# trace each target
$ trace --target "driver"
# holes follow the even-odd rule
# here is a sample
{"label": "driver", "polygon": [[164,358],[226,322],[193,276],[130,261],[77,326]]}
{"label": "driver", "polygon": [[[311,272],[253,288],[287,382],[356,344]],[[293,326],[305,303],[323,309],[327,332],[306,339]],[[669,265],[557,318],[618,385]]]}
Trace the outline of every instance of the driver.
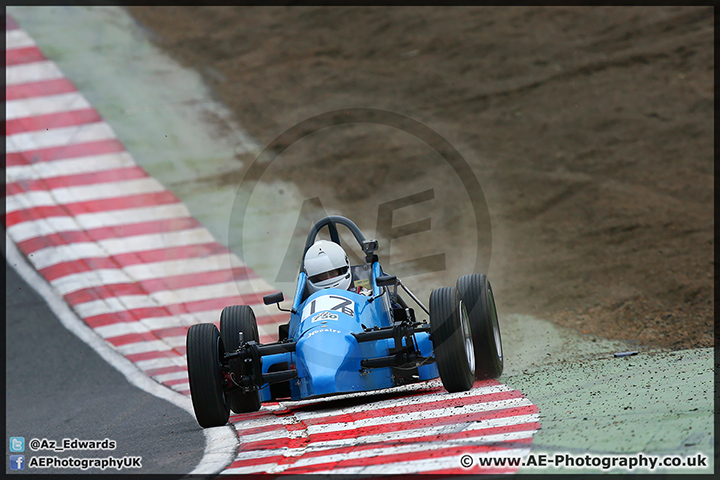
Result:
{"label": "driver", "polygon": [[305,255],[304,262],[305,270],[307,274],[311,290],[313,293],[323,289],[332,288],[336,288],[344,290],[351,290],[352,278],[348,256],[341,246],[333,242],[325,240],[319,240],[312,245],[307,251]]}

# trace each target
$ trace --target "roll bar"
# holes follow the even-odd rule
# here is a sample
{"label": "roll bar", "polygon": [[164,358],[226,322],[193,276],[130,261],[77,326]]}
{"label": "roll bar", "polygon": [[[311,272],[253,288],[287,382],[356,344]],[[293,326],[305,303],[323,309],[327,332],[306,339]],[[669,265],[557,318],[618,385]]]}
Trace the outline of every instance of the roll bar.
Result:
{"label": "roll bar", "polygon": [[317,235],[321,229],[327,226],[330,234],[331,240],[342,247],[336,224],[342,225],[349,229],[366,255],[366,260],[370,262],[374,253],[378,248],[378,243],[376,239],[366,240],[363,234],[355,223],[349,219],[345,217],[337,215],[332,215],[323,218],[317,222],[311,229],[308,235],[302,257],[301,269],[304,269],[304,261],[305,255],[310,247],[314,244]]}

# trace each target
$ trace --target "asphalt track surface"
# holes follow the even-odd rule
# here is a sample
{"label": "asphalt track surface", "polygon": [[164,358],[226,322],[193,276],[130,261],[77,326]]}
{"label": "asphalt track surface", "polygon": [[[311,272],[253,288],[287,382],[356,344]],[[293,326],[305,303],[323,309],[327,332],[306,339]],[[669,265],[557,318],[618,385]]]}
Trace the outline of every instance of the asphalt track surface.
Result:
{"label": "asphalt track surface", "polygon": [[[205,441],[203,433],[192,416],[185,411],[130,384],[121,373],[112,367],[91,348],[62,326],[41,297],[6,262],[6,441],[11,436],[23,436],[26,440],[25,460],[35,455],[100,458],[107,457],[142,456],[142,470],[106,470],[105,473],[177,474],[190,472],[201,460]],[[118,443],[114,451],[31,452],[27,443],[33,438],[61,441],[65,438],[89,440],[110,438]],[[61,468],[32,471],[26,468],[25,473],[99,473],[99,470],[65,469]],[[6,462],[6,474],[11,472]]]}

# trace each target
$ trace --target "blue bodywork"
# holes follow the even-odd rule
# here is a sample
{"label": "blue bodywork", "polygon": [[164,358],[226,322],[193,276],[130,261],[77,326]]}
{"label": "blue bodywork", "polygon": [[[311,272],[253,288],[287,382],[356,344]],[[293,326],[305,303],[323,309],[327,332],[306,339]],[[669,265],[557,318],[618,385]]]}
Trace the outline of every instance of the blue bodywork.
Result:
{"label": "blue bodywork", "polygon": [[[327,289],[308,295],[306,288],[307,277],[303,271],[299,273],[288,329],[288,339],[296,343],[294,352],[267,355],[262,357],[262,373],[266,374],[274,370],[297,369],[297,377],[288,381],[291,400],[297,400],[335,394],[383,389],[406,383],[431,379],[439,376],[436,364],[432,362],[419,366],[409,381],[407,376],[401,381],[393,373],[394,367],[361,368],[361,360],[389,356],[395,346],[393,338],[368,341],[359,343],[353,335],[377,327],[389,327],[393,325],[393,314],[388,287],[377,287],[376,279],[383,274],[380,264],[376,261],[368,265],[362,266],[368,275],[373,297],[383,294],[372,301],[370,296],[338,289]],[[416,332],[414,336],[416,347],[423,357],[433,357],[433,346],[427,332]],[[266,384],[259,389],[261,402],[273,401],[273,397],[270,386]]]}

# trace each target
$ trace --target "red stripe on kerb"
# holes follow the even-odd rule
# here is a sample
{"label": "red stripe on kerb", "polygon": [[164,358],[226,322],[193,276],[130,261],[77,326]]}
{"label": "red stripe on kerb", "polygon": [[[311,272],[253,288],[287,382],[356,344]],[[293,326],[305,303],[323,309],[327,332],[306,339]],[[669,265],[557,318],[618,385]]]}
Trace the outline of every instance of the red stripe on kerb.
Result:
{"label": "red stripe on kerb", "polygon": [[54,95],[60,94],[77,92],[77,90],[72,82],[64,78],[47,80],[15,85],[6,85],[6,101]]}
{"label": "red stripe on kerb", "polygon": [[[432,410],[436,410],[440,408],[459,408],[468,405],[519,398],[523,397],[522,393],[516,390],[512,390],[480,395],[467,396],[456,398],[442,398],[432,402],[427,402],[415,404],[402,405],[379,409],[374,409],[365,411],[311,419],[304,421],[306,425],[315,425],[335,423],[343,423],[372,418],[380,416],[386,416],[419,412]],[[462,414],[462,409],[457,411]]]}
{"label": "red stripe on kerb", "polygon": [[180,384],[188,383],[188,379],[186,378],[182,378],[180,379],[170,380],[166,380],[162,382],[164,384],[170,386]]}
{"label": "red stripe on kerb", "polygon": [[212,255],[216,255],[225,253],[229,255],[230,251],[224,246],[216,242],[209,242],[203,244],[176,246],[144,251],[132,252],[115,255],[112,258],[120,264],[124,266],[175,260],[199,258]]}
{"label": "red stripe on kerb", "polygon": [[19,166],[42,162],[87,156],[98,155],[121,152],[125,151],[123,145],[116,139],[105,140],[55,147],[6,154],[6,166]]}
{"label": "red stripe on kerb", "polygon": [[106,285],[96,287],[88,288],[73,292],[64,296],[67,303],[71,305],[75,305],[97,300],[130,295],[144,295],[148,293],[140,283],[124,283],[120,284]]}
{"label": "red stripe on kerb", "polygon": [[105,183],[144,178],[149,176],[141,167],[134,166],[111,170],[107,170],[96,172],[32,180],[25,180],[6,184],[6,195],[13,195],[29,191],[43,191],[61,188],[78,186],[95,185]]}
{"label": "red stripe on kerb", "polygon": [[183,303],[171,304],[160,307],[152,307],[133,309],[118,312],[102,314],[91,316],[84,319],[87,324],[93,328],[125,322],[140,320],[146,318],[163,317],[190,313],[219,310],[229,305],[238,305],[257,304],[261,303],[262,296],[270,292],[262,292],[243,295],[238,295],[213,299],[200,300]]}
{"label": "red stripe on kerb", "polygon": [[365,436],[396,432],[402,430],[413,430],[427,427],[465,423],[496,418],[531,414],[537,412],[537,407],[533,405],[523,407],[503,408],[485,411],[454,415],[436,418],[427,418],[413,421],[361,427],[340,432],[332,432],[315,434],[310,436],[311,441],[327,441],[340,438],[353,438],[359,436]]}
{"label": "red stripe on kerb", "polygon": [[6,50],[6,67],[11,66],[43,61],[47,59],[37,46],[30,46],[28,47],[18,48]]}
{"label": "red stripe on kerb", "polygon": [[140,308],[109,313],[91,316],[84,319],[86,324],[92,328],[116,324],[126,322],[136,322],[146,318],[165,317],[173,315],[164,307],[149,307],[145,308]]}
{"label": "red stripe on kerb", "polygon": [[156,368],[144,370],[146,374],[152,377],[160,375],[175,373],[182,371],[187,371],[187,366],[168,366],[164,367]]}
{"label": "red stripe on kerb", "polygon": [[186,336],[189,326],[185,325],[186,326],[181,326],[165,328],[154,330],[152,330],[153,335],[159,339],[163,339],[171,337]]}
{"label": "red stripe on kerb", "polygon": [[156,341],[159,339],[150,332],[145,332],[139,333],[135,332],[133,333],[127,334],[120,336],[109,338],[105,338],[106,341],[115,346],[119,346],[146,341]]}
{"label": "red stripe on kerb", "polygon": [[85,289],[70,293],[65,296],[66,301],[72,305],[102,299],[125,295],[138,295],[167,290],[171,290],[243,280],[249,278],[253,272],[245,267],[236,267],[238,268],[206,272],[193,273],[140,281],[135,283],[126,283],[100,286]]}
{"label": "red stripe on kerb", "polygon": [[491,419],[533,414],[539,412],[536,404],[527,406],[497,409],[464,414],[450,415],[442,417],[430,418],[361,427],[346,430],[313,434],[307,438],[289,439],[285,438],[271,439],[245,443],[240,446],[240,451],[281,448],[285,446],[289,448],[298,448],[313,442],[329,442],[333,440],[355,438],[362,436],[380,435],[407,430],[417,430],[435,426],[460,424]]}
{"label": "red stripe on kerb", "polygon": [[[268,458],[279,458],[271,463],[287,464],[293,463],[298,459],[314,458],[333,455],[351,454],[355,452],[362,452],[363,450],[380,449],[406,444],[452,440],[456,438],[462,438],[475,437],[522,431],[533,431],[540,427],[538,422],[521,424],[468,431],[459,434],[469,434],[460,436],[456,433],[433,436],[426,436],[396,440],[392,440],[390,444],[386,442],[374,442],[335,448],[316,450],[308,450],[301,456],[281,456],[236,460],[227,468],[236,468],[269,463]],[[526,445],[532,442],[530,438],[498,442],[488,445],[480,445],[468,443],[468,451],[472,449],[474,454],[483,451],[492,451],[483,449],[500,448],[505,449],[514,448],[516,444]],[[427,457],[433,457],[433,451],[418,451],[417,454],[423,454]],[[261,433],[274,430],[258,428],[252,433]],[[312,448],[312,443],[305,445]],[[483,450],[478,451],[478,447]]]}
{"label": "red stripe on kerb", "polygon": [[9,30],[19,29],[20,28],[16,21],[10,16],[6,14],[6,31]]}
{"label": "red stripe on kerb", "polygon": [[107,257],[86,258],[58,263],[38,270],[47,280],[51,281],[70,274],[102,269],[110,269],[142,264],[183,259],[191,259],[204,256],[225,253],[229,253],[227,248],[216,242],[198,245],[180,246],[120,254]]}
{"label": "red stripe on kerb", "polygon": [[67,245],[73,243],[97,241],[113,238],[121,238],[147,234],[171,232],[200,227],[201,223],[191,216],[182,218],[174,218],[123,225],[112,227],[100,227],[86,230],[61,232],[33,238],[18,243],[18,247],[25,253],[31,253],[40,249],[55,246]]}
{"label": "red stripe on kerb", "polygon": [[6,135],[11,135],[24,132],[44,130],[95,123],[103,120],[97,111],[93,109],[82,109],[67,112],[48,114],[14,119],[6,121]]}
{"label": "red stripe on kerb", "polygon": [[[343,460],[298,467],[291,467],[283,471],[284,474],[296,474],[309,473],[324,470],[331,470],[344,468],[395,463],[404,463],[416,460],[424,460],[430,458],[444,457],[474,453],[474,454],[507,450],[513,448],[516,441],[508,444],[500,443],[496,445],[462,445],[439,448],[428,451],[421,450],[416,452],[408,452],[384,455],[380,455],[372,457],[348,458]],[[298,460],[288,456],[285,461],[293,463]]]}
{"label": "red stripe on kerb", "polygon": [[151,360],[161,358],[176,358],[182,356],[182,354],[178,354],[176,350],[166,350],[162,351],[152,351],[135,354],[131,354],[125,355],[127,359],[133,362],[133,363],[146,360]]}
{"label": "red stripe on kerb", "polygon": [[[334,415],[330,413],[326,416],[304,419],[302,423],[306,426],[328,424],[350,423],[360,420],[379,417],[436,410],[442,408],[451,408],[516,398],[523,398],[522,392],[515,390],[447,399],[441,398],[436,401],[410,404],[384,408],[373,408],[366,411],[349,414],[342,414]],[[439,387],[430,391],[415,392],[414,398],[438,392],[443,389]],[[301,405],[288,410],[287,414],[294,412],[302,412],[308,405]],[[242,422],[235,426],[239,434],[248,434],[252,431],[242,429]],[[477,382],[482,386],[489,386],[483,382]],[[396,399],[401,400],[402,396]],[[332,408],[330,404],[327,408]],[[463,411],[458,411],[459,415]]]}
{"label": "red stripe on kerb", "polygon": [[108,337],[104,339],[113,345],[118,346],[145,341],[157,341],[167,337],[186,336],[189,326],[182,326],[139,333],[135,332],[121,335],[114,337]]}
{"label": "red stripe on kerb", "polygon": [[[280,423],[275,423],[277,424],[272,424],[256,427],[249,429],[238,429],[236,424],[236,429],[238,437],[241,438],[245,435],[264,433],[274,431],[285,432],[290,430],[291,425],[284,425]],[[273,421],[273,414],[267,413],[262,417],[268,419],[268,421]],[[239,417],[240,423],[244,420],[249,420],[244,415],[240,415]],[[302,429],[302,424],[297,424],[300,425],[300,429]]]}
{"label": "red stripe on kerb", "polygon": [[61,206],[43,206],[12,212],[6,215],[6,225],[10,226],[27,221],[40,220],[48,217],[63,216],[75,216],[87,213],[111,212],[115,210],[121,210],[169,204],[180,202],[170,191],[162,191],[145,194],[141,194],[91,201],[68,204]]}

